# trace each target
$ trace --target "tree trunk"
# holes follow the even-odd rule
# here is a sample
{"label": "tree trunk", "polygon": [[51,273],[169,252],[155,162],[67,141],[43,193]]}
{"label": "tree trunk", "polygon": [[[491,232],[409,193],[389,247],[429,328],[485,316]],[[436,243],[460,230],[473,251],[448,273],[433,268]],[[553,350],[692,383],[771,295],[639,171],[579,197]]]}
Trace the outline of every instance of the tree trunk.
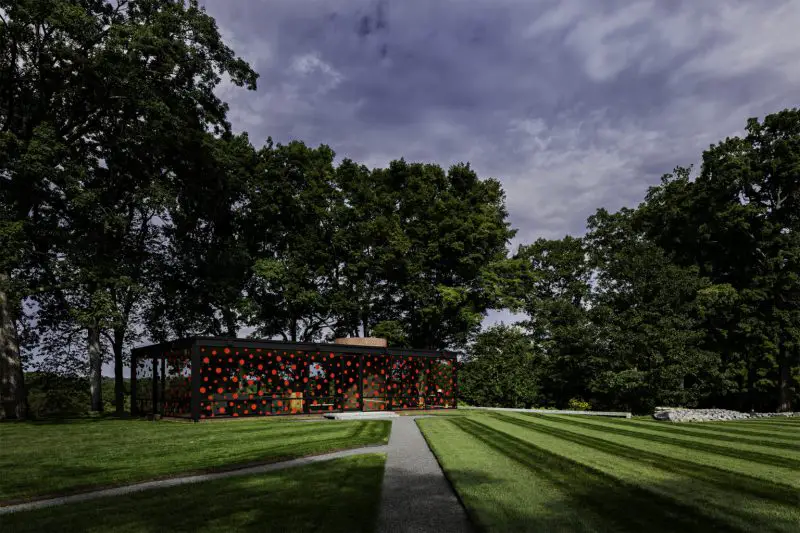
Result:
{"label": "tree trunk", "polygon": [[369,320],[369,314],[367,311],[363,311],[362,314],[362,318],[361,323],[362,321],[363,336],[365,337],[369,337],[370,335]]}
{"label": "tree trunk", "polygon": [[102,355],[100,341],[100,332],[98,328],[94,327],[90,327],[87,331],[87,339],[90,369],[91,411],[99,412],[103,410],[102,393]]}
{"label": "tree trunk", "polygon": [[778,381],[779,397],[778,412],[790,412],[792,409],[792,402],[790,386],[790,366],[788,361],[783,358],[779,364],[779,372]]}
{"label": "tree trunk", "polygon": [[123,360],[124,330],[115,329],[114,334],[113,352],[114,356],[114,362],[115,384],[114,392],[115,396],[115,410],[117,415],[124,415],[124,388],[123,365]]}
{"label": "tree trunk", "polygon": [[223,317],[227,331],[227,336],[233,338],[238,338],[238,331],[236,325],[236,321],[234,315],[230,310],[223,311]]}
{"label": "tree trunk", "polygon": [[0,272],[0,419],[9,418],[25,419],[26,415],[26,401],[24,385],[24,377],[13,314],[10,307],[6,290],[6,285],[8,281],[8,275]]}

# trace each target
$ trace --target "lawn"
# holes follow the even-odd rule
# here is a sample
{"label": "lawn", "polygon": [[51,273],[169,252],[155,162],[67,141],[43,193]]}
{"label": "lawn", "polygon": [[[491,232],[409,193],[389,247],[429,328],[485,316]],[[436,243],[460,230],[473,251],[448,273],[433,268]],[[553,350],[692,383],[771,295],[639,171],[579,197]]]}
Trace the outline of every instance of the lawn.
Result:
{"label": "lawn", "polygon": [[800,419],[765,420],[700,424],[674,424],[643,420],[605,419],[589,417],[506,413],[472,413],[457,417],[440,417],[417,420],[419,425],[473,519],[485,531],[595,531],[660,532],[757,531],[800,532]]}
{"label": "lawn", "polygon": [[86,502],[0,516],[0,530],[9,532],[72,531],[107,533],[124,533],[163,531],[209,532],[249,531],[270,532],[373,532],[377,517],[385,457],[380,454],[368,454],[334,460],[271,473],[229,478],[193,485],[147,491],[120,498],[104,498]]}
{"label": "lawn", "polygon": [[97,487],[110,486],[192,472],[204,472],[263,462],[271,462],[348,448],[387,443],[390,429],[390,421],[305,422],[279,419],[191,424],[165,421],[156,422],[139,420],[83,419],[58,423],[3,423],[0,428],[0,503],[42,496],[75,492]]}

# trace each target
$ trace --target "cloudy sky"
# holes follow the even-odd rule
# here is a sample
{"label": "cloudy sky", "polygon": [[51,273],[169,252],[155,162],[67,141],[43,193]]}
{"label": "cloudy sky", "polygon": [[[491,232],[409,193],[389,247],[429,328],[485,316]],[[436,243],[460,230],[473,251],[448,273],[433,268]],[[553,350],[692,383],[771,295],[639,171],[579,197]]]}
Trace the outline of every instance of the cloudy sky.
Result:
{"label": "cloudy sky", "polygon": [[613,209],[638,203],[648,187],[676,166],[696,163],[703,149],[726,136],[742,132],[746,119],[800,104],[800,1],[762,0],[723,1],[417,0],[200,0],[217,21],[226,41],[261,74],[256,93],[223,84],[219,92],[231,104],[230,118],[236,130],[248,132],[256,145],[270,136],[281,143],[297,138],[313,145],[328,143],[338,154],[377,167],[395,158],[438,163],[470,162],[480,176],[499,178],[506,190],[511,221],[520,230],[515,243],[582,233],[586,219],[598,206]]}

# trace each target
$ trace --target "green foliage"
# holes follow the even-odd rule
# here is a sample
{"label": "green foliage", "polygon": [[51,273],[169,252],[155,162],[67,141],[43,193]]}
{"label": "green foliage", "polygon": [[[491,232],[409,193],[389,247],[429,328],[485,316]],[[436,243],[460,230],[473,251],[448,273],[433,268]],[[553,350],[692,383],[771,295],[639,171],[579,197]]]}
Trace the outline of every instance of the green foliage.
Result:
{"label": "green foliage", "polygon": [[539,389],[539,376],[541,359],[537,354],[532,341],[519,328],[506,326],[496,326],[480,334],[470,348],[468,357],[459,371],[459,383],[460,395],[468,404],[485,407],[531,408],[542,400]]}
{"label": "green foliage", "polygon": [[592,407],[590,403],[579,398],[571,398],[567,404],[567,409],[572,410],[587,411],[591,410]]}
{"label": "green foliage", "polygon": [[[87,415],[90,402],[88,382],[86,378],[67,374],[51,372],[33,372],[25,374],[25,385],[27,390],[28,416],[37,419],[82,417]],[[114,411],[114,393],[115,385],[113,379],[104,378],[102,384],[104,403],[104,411],[109,412]],[[130,411],[130,381],[125,380],[123,386],[123,411]]]}
{"label": "green foliage", "polygon": [[532,340],[538,359],[536,391],[545,405],[567,406],[573,397],[587,398],[594,406],[648,412],[657,405],[722,406],[746,410],[790,410],[800,388],[800,256],[800,179],[800,110],[786,110],[759,121],[750,119],[745,138],[730,138],[704,152],[701,175],[692,182],[690,169],[678,168],[650,190],[641,206],[612,213],[600,208],[589,220],[585,237],[543,240],[521,247],[513,259],[524,264],[528,272],[509,285],[508,296],[513,296],[529,318],[521,323]]}
{"label": "green foliage", "polygon": [[[612,213],[600,208],[588,221],[586,236],[536,240],[510,257],[506,246],[513,237],[500,181],[480,178],[466,163],[450,167],[397,160],[373,170],[346,158],[336,165],[334,152],[326,144],[313,148],[299,141],[256,148],[246,134],[233,135],[216,88],[225,75],[236,85],[255,89],[257,74],[223,42],[215,23],[195,1],[137,0],[126,2],[51,0],[0,1],[4,18],[0,33],[0,239],[0,317],[0,369],[20,367],[21,351],[39,354],[45,368],[89,369],[92,410],[104,407],[101,365],[114,354],[116,408],[124,407],[123,364],[133,342],[201,334],[234,336],[247,327],[257,336],[297,341],[321,341],[335,336],[380,335],[394,345],[468,350],[463,387],[465,398],[477,404],[565,406],[582,397],[594,406],[646,411],[658,404],[716,405],[746,409],[791,409],[800,389],[800,110],[791,109],[747,122],[746,136],[729,138],[705,151],[699,177],[680,167],[650,190],[641,206]],[[482,321],[490,309],[507,309],[527,314],[519,329],[502,327],[479,335]],[[37,412],[52,412],[54,398],[33,386],[30,401]],[[25,388],[17,386],[5,396],[20,396]],[[25,311],[23,302],[36,302],[35,311]]]}

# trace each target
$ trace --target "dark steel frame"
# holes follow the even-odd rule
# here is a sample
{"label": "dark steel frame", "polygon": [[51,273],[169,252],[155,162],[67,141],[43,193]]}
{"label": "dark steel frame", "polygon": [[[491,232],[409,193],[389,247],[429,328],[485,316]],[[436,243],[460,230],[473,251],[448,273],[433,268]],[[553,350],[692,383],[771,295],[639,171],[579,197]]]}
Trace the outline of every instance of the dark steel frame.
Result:
{"label": "dark steel frame", "polygon": [[[354,356],[359,356],[359,398],[360,410],[364,412],[363,378],[364,355],[375,355],[423,358],[429,360],[427,368],[430,369],[430,360],[437,359],[450,360],[452,365],[453,395],[452,400],[453,408],[457,407],[458,388],[457,371],[457,354],[450,351],[418,350],[403,348],[383,348],[324,343],[298,343],[264,340],[199,336],[195,336],[156,344],[134,348],[131,355],[131,416],[141,416],[162,414],[160,406],[164,397],[165,376],[165,365],[167,353],[182,350],[190,350],[191,370],[191,397],[190,418],[195,421],[199,421],[201,417],[201,375],[194,369],[199,369],[201,364],[200,347],[226,348],[235,349],[289,350],[309,353],[320,352]],[[140,360],[152,359],[153,367],[151,409],[141,409],[138,403],[144,404],[144,399],[137,398],[137,365]],[[387,389],[387,410],[417,410],[417,408],[399,408],[393,405],[393,396]],[[303,395],[304,414],[309,412],[309,396]],[[441,409],[441,407],[429,406],[425,401],[424,410]],[[293,416],[288,414],[282,413],[271,416]],[[337,411],[344,411],[343,404]]]}

